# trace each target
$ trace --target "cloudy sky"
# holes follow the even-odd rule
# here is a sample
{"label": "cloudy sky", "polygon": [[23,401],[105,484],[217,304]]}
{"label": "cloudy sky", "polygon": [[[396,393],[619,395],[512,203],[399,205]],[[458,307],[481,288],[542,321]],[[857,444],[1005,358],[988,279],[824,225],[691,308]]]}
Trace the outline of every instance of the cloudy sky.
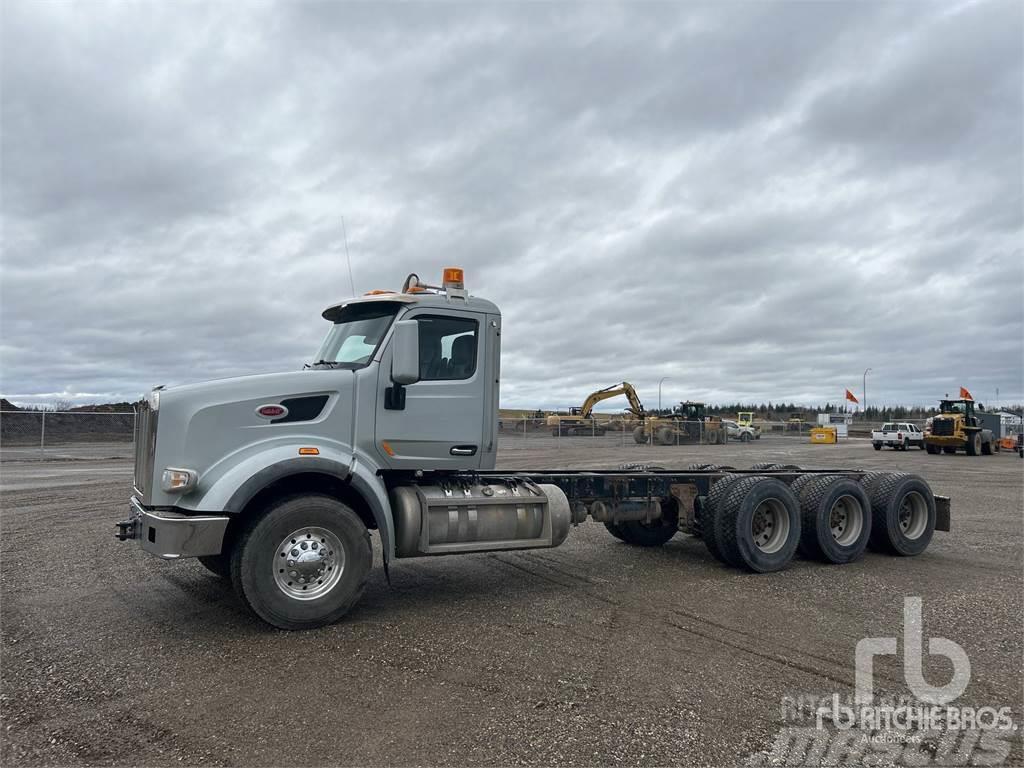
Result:
{"label": "cloudy sky", "polygon": [[344,216],[356,291],[398,286],[409,271],[436,277],[444,264],[464,266],[470,290],[498,302],[504,313],[503,406],[550,407],[578,403],[589,390],[627,379],[651,406],[665,375],[664,399],[824,402],[860,388],[865,367],[871,402],[927,403],[963,384],[982,400],[1024,401],[1022,5],[1018,2],[528,4],[151,3],[115,4],[5,1],[2,5],[2,393],[18,403],[134,399],[151,385],[297,367],[313,354],[327,326],[318,313],[351,292],[345,259]]}

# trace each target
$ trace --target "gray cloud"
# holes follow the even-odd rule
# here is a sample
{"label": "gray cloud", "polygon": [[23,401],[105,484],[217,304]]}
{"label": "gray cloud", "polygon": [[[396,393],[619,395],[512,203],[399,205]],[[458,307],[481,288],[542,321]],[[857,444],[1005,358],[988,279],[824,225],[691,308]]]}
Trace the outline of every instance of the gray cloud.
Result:
{"label": "gray cloud", "polygon": [[0,290],[2,390],[16,400],[133,398],[151,385],[298,366],[312,354],[324,329],[319,310],[349,293],[341,217],[345,217],[358,290],[396,286],[409,271],[435,275],[445,263],[465,266],[472,291],[495,300],[505,311],[503,405],[564,407],[597,387],[628,378],[652,402],[662,375],[667,399],[834,401],[872,366],[872,401],[925,403],[963,383],[982,399],[1024,400],[1024,352],[1022,10],[1018,3],[542,4],[358,4],[352,3],[71,5],[7,2],[2,13],[2,162],[4,245]]}

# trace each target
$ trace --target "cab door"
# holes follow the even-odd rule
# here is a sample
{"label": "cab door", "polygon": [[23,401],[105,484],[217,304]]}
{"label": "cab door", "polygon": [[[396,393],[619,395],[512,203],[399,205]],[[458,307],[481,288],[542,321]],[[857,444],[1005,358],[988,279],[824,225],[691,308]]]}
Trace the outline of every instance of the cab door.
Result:
{"label": "cab door", "polygon": [[485,315],[474,312],[424,307],[415,309],[403,316],[402,320],[416,320],[419,326],[420,381],[404,386],[404,398],[387,398],[386,392],[391,386],[392,344],[388,345],[382,357],[379,371],[375,430],[377,451],[383,465],[395,469],[479,469],[485,446],[484,422],[487,382],[485,363],[487,359]]}

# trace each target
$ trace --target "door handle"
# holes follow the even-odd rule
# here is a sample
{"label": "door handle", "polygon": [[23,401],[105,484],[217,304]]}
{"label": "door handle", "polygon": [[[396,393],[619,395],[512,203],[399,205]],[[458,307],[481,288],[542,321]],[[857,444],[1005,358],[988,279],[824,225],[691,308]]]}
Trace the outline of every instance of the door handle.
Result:
{"label": "door handle", "polygon": [[477,450],[477,446],[473,445],[462,445],[458,446],[453,446],[450,450],[450,454],[454,456],[472,456],[476,454]]}

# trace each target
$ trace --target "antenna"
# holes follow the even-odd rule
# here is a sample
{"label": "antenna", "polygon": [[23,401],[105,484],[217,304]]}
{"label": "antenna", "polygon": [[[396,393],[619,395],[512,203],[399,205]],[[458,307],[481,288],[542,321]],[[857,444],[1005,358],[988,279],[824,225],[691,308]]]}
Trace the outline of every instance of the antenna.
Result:
{"label": "antenna", "polygon": [[356,294],[349,250],[347,238],[347,231],[344,218],[342,215],[341,219],[343,230],[343,234],[345,247],[345,251],[352,295],[355,296]]}

